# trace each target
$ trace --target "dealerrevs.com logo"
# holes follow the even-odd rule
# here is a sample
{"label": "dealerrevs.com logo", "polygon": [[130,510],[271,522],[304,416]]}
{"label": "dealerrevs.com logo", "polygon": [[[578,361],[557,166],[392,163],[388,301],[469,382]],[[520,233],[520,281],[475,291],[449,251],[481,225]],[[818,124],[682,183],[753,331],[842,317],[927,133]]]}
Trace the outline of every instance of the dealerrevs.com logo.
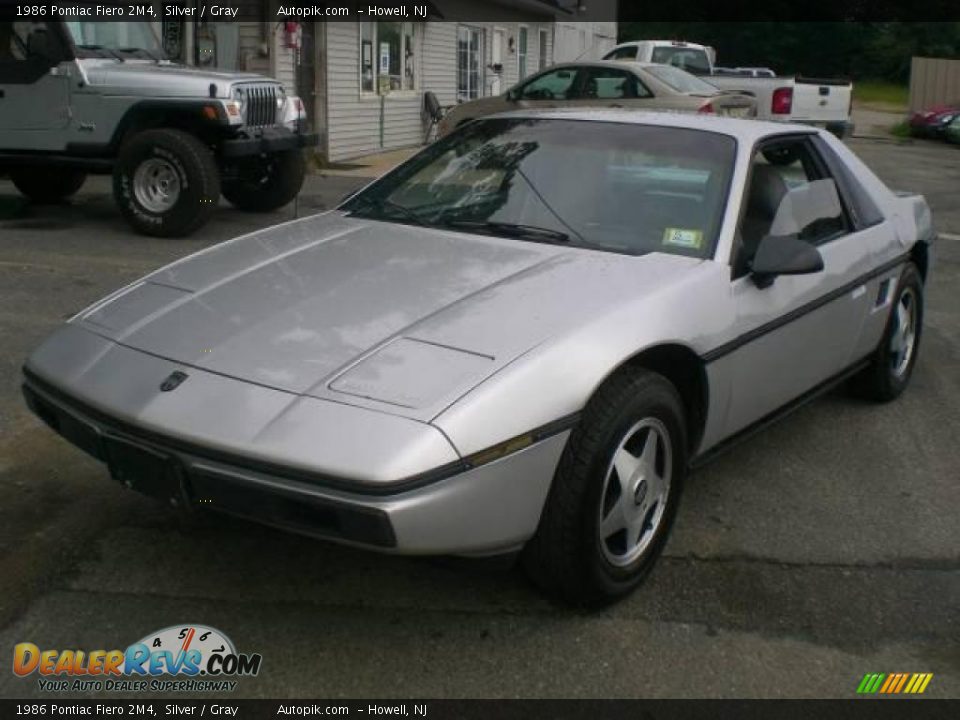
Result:
{"label": "dealerrevs.com logo", "polygon": [[43,691],[138,692],[170,692],[231,691],[235,689],[238,677],[258,675],[262,662],[262,655],[238,653],[229,637],[214,628],[195,624],[186,624],[166,628],[146,636],[123,650],[42,649],[32,642],[21,642],[14,647],[13,672],[20,677],[38,676],[38,688]]}

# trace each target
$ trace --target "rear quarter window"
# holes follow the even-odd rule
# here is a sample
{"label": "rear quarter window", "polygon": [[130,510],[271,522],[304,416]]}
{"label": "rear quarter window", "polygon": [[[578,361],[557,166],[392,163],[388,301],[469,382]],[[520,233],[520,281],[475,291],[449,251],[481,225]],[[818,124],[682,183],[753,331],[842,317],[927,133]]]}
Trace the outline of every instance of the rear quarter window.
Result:
{"label": "rear quarter window", "polygon": [[884,220],[884,216],[870,194],[866,190],[854,173],[842,159],[838,157],[832,148],[819,137],[813,137],[814,143],[830,172],[836,180],[848,203],[854,225],[858,229],[869,227],[880,223]]}

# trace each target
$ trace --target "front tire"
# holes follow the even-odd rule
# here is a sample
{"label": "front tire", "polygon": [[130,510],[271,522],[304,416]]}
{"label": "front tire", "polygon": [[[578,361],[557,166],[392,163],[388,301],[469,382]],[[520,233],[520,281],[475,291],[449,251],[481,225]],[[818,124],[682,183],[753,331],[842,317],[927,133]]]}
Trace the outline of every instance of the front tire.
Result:
{"label": "front tire", "polygon": [[291,202],[301,190],[305,177],[306,165],[303,153],[299,150],[291,150],[245,161],[239,167],[240,178],[223,182],[223,195],[228,201],[239,209],[252,212],[266,212],[278,209]]}
{"label": "front tire", "polygon": [[140,233],[162,237],[180,237],[192,233],[209,221],[216,209],[220,193],[219,174],[212,151],[197,138],[184,131],[173,129],[154,129],[140,132],[123,144],[114,172],[114,197],[127,221]]}
{"label": "front tire", "polygon": [[19,168],[11,171],[10,178],[13,183],[21,193],[35,203],[53,203],[63,201],[76,193],[82,186],[87,178],[85,173],[67,169],[57,169]]}
{"label": "front tire", "polygon": [[852,388],[856,394],[866,399],[878,402],[888,402],[899,396],[908,384],[916,362],[921,337],[923,314],[923,282],[917,267],[912,263],[908,263],[901,274],[884,335],[868,366],[852,379]]}
{"label": "front tire", "polygon": [[605,383],[588,404],[562,455],[536,535],[524,550],[524,563],[531,578],[548,594],[576,606],[598,606],[620,598],[634,589],[650,571],[665,545],[677,508],[687,468],[687,442],[683,404],[674,386],[661,375],[647,370],[622,370]]}

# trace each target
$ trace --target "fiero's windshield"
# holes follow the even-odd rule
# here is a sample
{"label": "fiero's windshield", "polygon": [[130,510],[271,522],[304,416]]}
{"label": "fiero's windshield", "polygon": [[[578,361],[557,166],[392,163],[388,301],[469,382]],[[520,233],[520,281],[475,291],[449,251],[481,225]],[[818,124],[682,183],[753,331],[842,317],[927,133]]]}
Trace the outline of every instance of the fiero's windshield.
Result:
{"label": "fiero's windshield", "polygon": [[725,206],[736,153],[736,139],[716,132],[639,124],[566,119],[494,118],[476,121],[442,139],[348,201],[340,209],[357,217],[493,235],[524,241],[559,243],[636,255],[655,251],[706,258],[711,257]]}

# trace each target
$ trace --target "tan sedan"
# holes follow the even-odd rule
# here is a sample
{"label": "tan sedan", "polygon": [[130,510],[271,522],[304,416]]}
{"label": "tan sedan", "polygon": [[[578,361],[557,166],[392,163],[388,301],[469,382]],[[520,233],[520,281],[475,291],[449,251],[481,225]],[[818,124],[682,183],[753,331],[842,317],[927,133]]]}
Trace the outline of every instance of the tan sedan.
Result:
{"label": "tan sedan", "polygon": [[650,63],[614,61],[596,61],[555,65],[519,83],[502,95],[477,99],[457,105],[450,109],[439,123],[439,135],[443,136],[465,122],[495,113],[521,109],[569,107],[618,107],[649,110],[669,110],[708,113],[738,117],[753,117],[757,114],[755,101],[751,96],[722,91],[704,80],[673,66]]}

